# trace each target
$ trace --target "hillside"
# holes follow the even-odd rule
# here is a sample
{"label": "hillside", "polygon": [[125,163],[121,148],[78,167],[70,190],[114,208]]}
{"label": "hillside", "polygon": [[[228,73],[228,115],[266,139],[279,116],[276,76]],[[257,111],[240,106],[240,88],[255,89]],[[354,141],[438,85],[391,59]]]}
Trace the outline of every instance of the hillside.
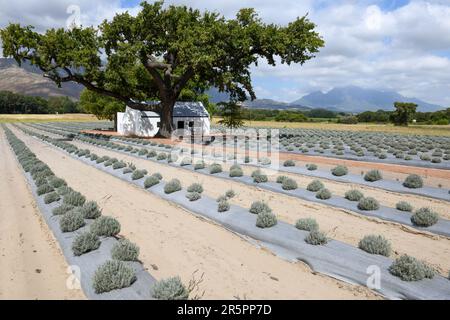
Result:
{"label": "hillside", "polygon": [[35,96],[40,96],[46,98],[52,96],[67,96],[75,100],[78,100],[83,87],[74,83],[64,83],[61,88],[58,88],[56,84],[50,80],[43,77],[42,72],[30,65],[24,64],[20,68],[13,59],[2,59],[0,61],[0,91],[10,91]]}

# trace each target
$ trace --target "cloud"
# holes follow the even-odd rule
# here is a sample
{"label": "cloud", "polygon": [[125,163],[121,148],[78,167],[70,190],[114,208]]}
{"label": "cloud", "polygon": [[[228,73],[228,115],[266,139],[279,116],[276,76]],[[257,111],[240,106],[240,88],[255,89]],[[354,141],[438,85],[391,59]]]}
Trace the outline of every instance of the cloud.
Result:
{"label": "cloud", "polygon": [[[450,76],[446,72],[450,67],[450,2],[443,0],[403,0],[399,1],[369,0],[356,1],[352,0],[257,0],[230,0],[226,1],[186,0],[166,1],[166,5],[175,4],[182,4],[205,10],[217,11],[231,19],[241,7],[254,7],[265,22],[284,24],[307,13],[309,18],[317,24],[317,29],[327,43],[317,57],[301,66],[297,65],[272,67],[263,62],[257,68],[253,68],[253,78],[258,97],[279,99],[283,101],[292,101],[313,90],[328,90],[333,87],[344,85],[355,85],[372,88],[382,88],[395,90],[405,95],[416,97],[446,106],[450,106]],[[104,19],[110,19],[116,13],[128,9],[132,13],[138,12],[139,8],[135,2],[98,0],[49,0],[45,1],[31,0],[14,1],[0,0],[0,28],[11,22],[34,25],[39,32],[54,27],[65,27],[70,14],[66,9],[71,5],[78,5],[80,9],[80,21],[84,26],[97,25]]]}

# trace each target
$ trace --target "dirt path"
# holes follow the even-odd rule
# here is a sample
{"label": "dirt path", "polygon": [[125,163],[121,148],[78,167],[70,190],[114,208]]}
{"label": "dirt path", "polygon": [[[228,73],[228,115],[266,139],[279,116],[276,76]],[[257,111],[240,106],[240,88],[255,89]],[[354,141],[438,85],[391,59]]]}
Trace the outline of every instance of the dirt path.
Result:
{"label": "dirt path", "polygon": [[289,263],[264,250],[259,249],[236,235],[214,224],[197,217],[186,211],[138,188],[69,157],[62,152],[54,149],[18,131],[13,130],[41,160],[47,163],[57,175],[64,178],[71,187],[82,192],[88,199],[97,201],[103,209],[104,214],[116,217],[122,225],[122,234],[140,246],[140,258],[153,275],[159,279],[179,274],[184,282],[189,282],[195,269],[206,274],[201,287],[205,292],[205,298],[222,298],[231,299],[235,297],[245,298],[301,299],[320,298],[358,299],[377,298],[374,294],[364,287],[349,285],[325,276],[314,274],[302,263]]}
{"label": "dirt path", "polygon": [[4,131],[0,129],[0,255],[0,299],[84,299],[84,295],[81,290],[71,290],[66,287],[66,280],[68,276],[66,272],[68,266],[56,242],[37,208],[16,160],[9,148]]}
{"label": "dirt path", "polygon": [[[249,208],[252,202],[256,200],[263,200],[267,201],[279,218],[287,222],[294,224],[298,218],[314,217],[324,231],[329,233],[332,238],[357,246],[360,239],[369,234],[382,234],[393,243],[394,257],[405,253],[427,261],[436,267],[442,274],[447,275],[450,264],[450,239],[438,236],[419,233],[415,229],[404,227],[400,225],[365,216],[335,208],[264,190],[228,180],[171,167],[151,161],[137,158],[76,141],[70,143],[82,148],[88,148],[94,153],[118,158],[127,162],[131,162],[141,169],[146,169],[151,173],[160,172],[166,180],[177,178],[181,180],[184,189],[190,184],[196,182],[202,183],[205,189],[205,193],[213,197],[217,197],[229,189],[235,190],[237,195],[232,202],[243,207]],[[393,196],[381,190],[385,199]]]}

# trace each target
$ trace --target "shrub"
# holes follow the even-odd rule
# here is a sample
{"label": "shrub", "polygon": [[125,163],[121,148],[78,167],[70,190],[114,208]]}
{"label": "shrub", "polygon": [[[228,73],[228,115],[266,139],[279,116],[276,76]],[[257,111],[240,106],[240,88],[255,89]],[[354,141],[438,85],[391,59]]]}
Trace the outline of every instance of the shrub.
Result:
{"label": "shrub", "polygon": [[263,201],[256,201],[251,204],[251,209],[250,207],[249,212],[254,214],[258,214],[265,211],[270,212],[272,212],[272,209]]}
{"label": "shrub", "polygon": [[432,279],[436,273],[434,269],[424,262],[420,261],[413,257],[409,256],[405,254],[398,258],[393,262],[389,268],[389,271],[391,274],[400,278],[404,281],[418,281],[426,278]]}
{"label": "shrub", "polygon": [[60,227],[62,232],[72,232],[76,230],[77,230],[85,225],[85,222],[81,213],[81,212],[75,208],[61,216],[59,223],[60,223]]}
{"label": "shrub", "polygon": [[139,252],[139,247],[135,244],[126,239],[119,239],[114,245],[111,250],[111,253],[112,259],[116,260],[127,261],[136,261],[138,260]]}
{"label": "shrub", "polygon": [[307,170],[312,171],[317,170],[318,166],[315,164],[306,164],[306,166]]}
{"label": "shrub", "polygon": [[308,184],[307,189],[307,190],[312,192],[316,192],[323,188],[324,188],[324,184],[321,181],[317,180],[313,180],[312,182]]}
{"label": "shrub", "polygon": [[405,201],[401,201],[396,204],[396,209],[402,211],[411,212],[413,209],[412,205],[409,203]]}
{"label": "shrub", "polygon": [[112,291],[111,290],[119,289],[131,286],[136,280],[135,271],[131,267],[127,266],[125,262],[114,260],[110,260],[101,265],[96,271],[93,278],[93,286],[96,294]]}
{"label": "shrub", "polygon": [[142,149],[140,149],[138,153],[139,156],[142,156],[147,154],[148,152],[148,150],[144,148]]}
{"label": "shrub", "polygon": [[199,183],[194,183],[190,185],[187,189],[188,192],[193,192],[202,193],[204,190],[201,184]]}
{"label": "shrub", "polygon": [[101,216],[92,223],[90,227],[90,231],[94,233],[95,235],[108,237],[117,235],[120,231],[121,226],[119,222],[115,219],[111,217],[107,216]]}
{"label": "shrub", "polygon": [[236,165],[233,165],[230,169],[229,176],[232,177],[242,177],[244,175],[243,171],[240,166]]}
{"label": "shrub", "polygon": [[415,212],[411,217],[411,221],[414,225],[424,227],[428,227],[433,225],[437,223],[439,218],[439,215],[435,212],[430,209],[425,207],[426,208],[421,208],[416,211]]}
{"label": "shrub", "polygon": [[229,210],[230,209],[230,205],[228,201],[226,200],[221,200],[218,204],[218,212],[225,212]]}
{"label": "shrub", "polygon": [[345,194],[345,198],[350,201],[360,201],[364,196],[362,192],[358,190],[353,189],[348,191]]}
{"label": "shrub", "polygon": [[335,176],[343,176],[349,173],[347,167],[340,165],[339,165],[337,166],[331,170],[332,174]]}
{"label": "shrub", "polygon": [[180,164],[180,166],[184,166],[191,165],[192,163],[192,158],[188,157],[184,157],[186,158],[183,158]]}
{"label": "shrub", "polygon": [[290,167],[295,166],[295,162],[292,160],[288,160],[284,161],[283,165],[286,167]]}
{"label": "shrub", "polygon": [[359,202],[357,208],[358,206],[358,209],[367,211],[378,210],[379,208],[379,204],[377,200],[372,197],[363,197]]}
{"label": "shrub", "polygon": [[294,180],[290,178],[286,178],[282,183],[282,189],[287,190],[294,190],[298,188],[297,182]]}
{"label": "shrub", "polygon": [[196,162],[194,168],[194,170],[197,170],[204,169],[206,166],[205,162],[202,160],[200,160]]}
{"label": "shrub", "polygon": [[49,204],[60,200],[60,196],[56,192],[52,192],[47,194],[46,194],[44,198],[44,202],[45,204]]}
{"label": "shrub", "polygon": [[228,199],[226,195],[223,195],[219,196],[216,200],[216,202],[227,201]]}
{"label": "shrub", "polygon": [[303,218],[305,219],[301,219],[297,220],[296,225],[295,225],[297,229],[307,231],[319,230],[319,226],[316,220],[312,218]]}
{"label": "shrub", "polygon": [[40,186],[48,184],[47,181],[47,179],[45,178],[38,178],[40,179],[36,179],[34,182],[36,186],[36,187],[40,187]]}
{"label": "shrub", "polygon": [[53,215],[62,215],[75,208],[74,207],[74,206],[66,204],[63,204],[53,209],[52,212]]}
{"label": "shrub", "polygon": [[358,245],[359,248],[371,254],[376,254],[385,256],[389,256],[391,252],[391,245],[389,241],[387,239],[380,235],[368,235],[361,239]]}
{"label": "shrub", "polygon": [[152,150],[150,150],[147,155],[147,158],[152,158],[156,156],[157,155],[156,151]]}
{"label": "shrub", "polygon": [[98,237],[94,234],[90,232],[86,232],[79,234],[74,240],[72,244],[72,250],[75,256],[79,256],[85,253],[95,250],[99,248],[101,243]]}
{"label": "shrub", "polygon": [[54,188],[59,188],[63,186],[67,185],[65,181],[65,180],[62,179],[55,176],[48,179],[48,184]]}
{"label": "shrub", "polygon": [[234,190],[230,189],[226,191],[225,194],[226,198],[230,199],[236,196],[236,194]]}
{"label": "shrub", "polygon": [[209,168],[210,174],[214,174],[222,172],[222,166],[220,164],[214,163],[212,164],[211,164]]}
{"label": "shrub", "polygon": [[282,176],[278,176],[276,180],[276,182],[282,184],[287,178],[288,180],[288,177],[283,175]]}
{"label": "shrub", "polygon": [[163,160],[167,159],[167,154],[165,153],[159,153],[157,156],[157,160]]}
{"label": "shrub", "polygon": [[132,180],[137,180],[142,179],[145,175],[146,173],[147,175],[147,170],[143,169],[145,170],[137,170],[133,171],[132,176],[131,175]]}
{"label": "shrub", "polygon": [[164,188],[164,192],[167,194],[170,194],[181,190],[182,189],[181,182],[177,179],[173,179],[171,180],[165,184]]}
{"label": "shrub", "polygon": [[152,175],[152,176],[146,178],[146,180],[144,182],[144,186],[145,188],[149,188],[159,183],[160,181],[157,177]]}
{"label": "shrub", "polygon": [[423,180],[420,176],[415,174],[412,174],[408,176],[403,183],[403,187],[404,186],[408,188],[419,188],[423,187]]}
{"label": "shrub", "polygon": [[85,203],[86,199],[81,193],[74,191],[72,191],[64,195],[63,202],[65,204],[76,206],[81,206]]}
{"label": "shrub", "polygon": [[382,175],[380,171],[378,170],[369,170],[364,176],[364,180],[367,181],[372,182],[377,181],[382,179]]}
{"label": "shrub", "polygon": [[162,175],[158,172],[154,173],[153,172],[152,176],[158,178],[156,179],[162,180]]}
{"label": "shrub", "polygon": [[263,211],[259,213],[258,213],[256,221],[256,226],[260,228],[269,228],[275,226],[277,223],[277,219],[275,215],[272,212],[268,211]]}
{"label": "shrub", "polygon": [[189,296],[189,292],[187,288],[183,284],[179,277],[171,277],[173,278],[166,279],[156,282],[153,288],[152,293],[152,297],[159,300],[187,300]]}
{"label": "shrub", "polygon": [[126,167],[126,163],[125,163],[122,161],[117,161],[119,162],[115,162],[112,166],[113,169],[115,170],[119,169],[124,168]]}
{"label": "shrub", "polygon": [[305,238],[305,242],[312,245],[323,245],[327,243],[328,241],[326,234],[318,230],[312,230]]}
{"label": "shrub", "polygon": [[98,205],[95,201],[88,201],[82,206],[80,210],[82,214],[85,219],[95,219],[101,216],[101,210]]}
{"label": "shrub", "polygon": [[37,193],[39,196],[42,195],[49,193],[55,190],[48,184],[44,184],[40,186],[37,189]]}
{"label": "shrub", "polygon": [[433,157],[431,160],[432,163],[441,163],[442,159],[441,161],[441,158],[437,157]]}
{"label": "shrub", "polygon": [[332,195],[330,191],[324,187],[317,192],[315,197],[319,199],[324,200],[330,199]]}
{"label": "shrub", "polygon": [[190,201],[195,201],[200,199],[201,197],[201,193],[197,192],[189,192],[186,194],[186,198]]}
{"label": "shrub", "polygon": [[252,172],[251,177],[253,177],[253,182],[258,183],[263,183],[268,181],[268,176],[263,173],[262,173],[260,169],[258,169]]}
{"label": "shrub", "polygon": [[133,172],[134,170],[130,167],[125,167],[123,171],[122,170],[123,174],[127,174]]}

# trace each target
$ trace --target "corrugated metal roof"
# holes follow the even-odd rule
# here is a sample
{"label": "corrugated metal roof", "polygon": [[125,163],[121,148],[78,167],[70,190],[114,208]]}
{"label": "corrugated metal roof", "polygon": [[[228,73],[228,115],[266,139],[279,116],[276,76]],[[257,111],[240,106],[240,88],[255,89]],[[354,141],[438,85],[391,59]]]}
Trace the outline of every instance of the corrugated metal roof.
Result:
{"label": "corrugated metal roof", "polygon": [[[176,102],[174,108],[173,117],[209,117],[209,115],[207,111],[201,102]],[[151,105],[155,105],[160,103],[157,101],[147,101],[146,104]]]}

